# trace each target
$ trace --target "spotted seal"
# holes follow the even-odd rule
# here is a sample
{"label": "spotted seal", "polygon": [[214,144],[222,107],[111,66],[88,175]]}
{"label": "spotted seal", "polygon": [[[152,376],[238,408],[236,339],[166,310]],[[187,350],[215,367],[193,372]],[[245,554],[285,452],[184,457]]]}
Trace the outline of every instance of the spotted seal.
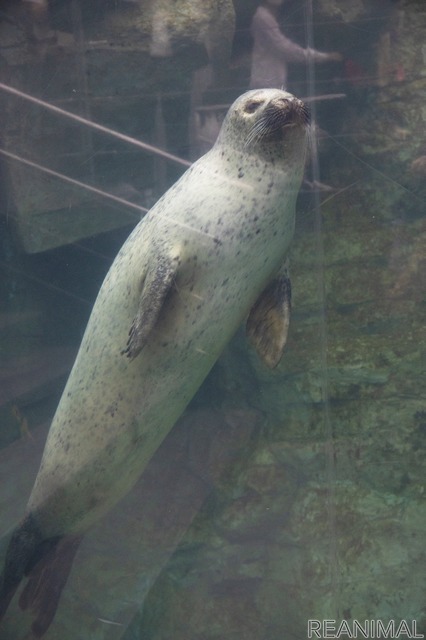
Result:
{"label": "spotted seal", "polygon": [[224,348],[246,317],[249,340],[269,367],[278,365],[287,335],[291,289],[284,261],[293,235],[296,199],[303,175],[308,119],[304,104],[288,92],[272,89],[246,92],[230,107],[214,147],[193,165],[157,203],[133,231],[118,254],[101,287],[72,370],[52,422],[39,471],[24,516],[11,537],[6,557],[0,595],[0,616],[4,613],[24,574],[30,578],[20,596],[20,607],[34,609],[33,635],[41,638],[51,622],[83,532],[129,491],[160,444],[196,392]]}

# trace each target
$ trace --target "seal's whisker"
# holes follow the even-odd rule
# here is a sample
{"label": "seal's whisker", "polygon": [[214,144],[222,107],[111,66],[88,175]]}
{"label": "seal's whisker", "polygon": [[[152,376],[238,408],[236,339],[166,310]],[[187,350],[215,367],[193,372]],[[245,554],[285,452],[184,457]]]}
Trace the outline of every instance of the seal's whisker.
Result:
{"label": "seal's whisker", "polygon": [[[276,133],[286,122],[286,114],[280,109],[273,105],[263,111],[264,112],[257,122],[252,127],[246,139],[244,146],[246,147],[254,143],[258,143],[266,136]],[[309,111],[303,104],[301,107],[301,113],[305,124],[309,124]],[[291,126],[294,123],[290,123]]]}
{"label": "seal's whisker", "polygon": [[261,132],[257,131],[255,127],[253,127],[246,139],[244,146],[246,148],[254,143],[258,142],[261,137]]}
{"label": "seal's whisker", "polygon": [[278,129],[278,127],[271,126],[271,120],[266,114],[261,118],[254,124],[247,137],[245,143],[245,147],[258,142],[267,134]]}

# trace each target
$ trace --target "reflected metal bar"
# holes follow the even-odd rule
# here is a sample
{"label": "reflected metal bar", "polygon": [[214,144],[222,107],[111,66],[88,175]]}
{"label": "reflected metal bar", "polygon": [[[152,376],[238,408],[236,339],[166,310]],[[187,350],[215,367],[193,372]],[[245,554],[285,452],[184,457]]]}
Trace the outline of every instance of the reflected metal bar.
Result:
{"label": "reflected metal bar", "polygon": [[65,117],[90,127],[101,132],[138,147],[154,154],[165,158],[176,163],[187,167],[191,166],[191,162],[174,155],[164,150],[126,135],[118,132],[109,128],[93,122],[82,117],[57,107],[52,104],[39,99],[3,83],[0,83],[0,89],[6,92],[24,99],[64,117]]}
{"label": "reflected metal bar", "polygon": [[[314,95],[299,98],[304,102],[311,102],[322,101],[347,98],[347,94],[343,93],[333,93],[331,94]],[[221,109],[226,110],[231,106],[231,103],[219,103],[221,104],[216,104],[200,105],[195,109],[200,112],[204,112],[217,109],[217,110]]]}
{"label": "reflected metal bar", "polygon": [[67,182],[71,184],[92,192],[103,197],[114,201],[118,203],[137,210],[140,212],[144,213],[148,212],[148,209],[140,205],[133,203],[114,195],[92,186],[69,177],[39,164],[23,158],[0,147],[0,154],[48,174]]}
{"label": "reflected metal bar", "polygon": [[22,270],[12,266],[6,262],[0,261],[0,266],[6,270],[8,270],[13,273],[15,273],[29,280],[37,283],[42,285],[47,288],[60,293],[81,303],[90,307],[94,306],[93,305],[93,300],[88,300],[77,295],[65,289],[53,284],[49,281],[41,278],[31,273],[27,270]]}
{"label": "reflected metal bar", "polygon": [[347,94],[343,93],[334,93],[330,94],[312,95],[311,95],[304,97],[301,98],[303,102],[314,102],[331,100],[338,99],[342,99],[347,97]]}
{"label": "reflected metal bar", "polygon": [[[319,349],[320,361],[319,374],[323,408],[324,430],[324,439],[326,499],[325,503],[327,522],[330,536],[329,559],[329,576],[335,612],[339,610],[338,567],[337,533],[336,520],[336,488],[335,449],[330,406],[330,389],[328,355],[328,328],[326,306],[327,297],[325,282],[325,256],[320,196],[316,189],[313,194],[314,224],[316,243],[316,276],[319,301],[321,305],[319,328]],[[313,0],[307,0],[305,7],[305,26],[307,46],[314,50],[314,25]],[[311,161],[313,181],[320,182],[320,163],[316,136],[312,136],[311,145]],[[315,75],[315,67],[311,58],[307,66],[308,94],[314,97],[316,84]],[[316,120],[316,104],[314,100],[311,105],[311,114],[313,126]]]}
{"label": "reflected metal bar", "polygon": [[[76,46],[76,70],[77,92],[78,102],[85,117],[90,121],[92,120],[91,107],[89,99],[89,92],[85,51],[84,46],[84,38],[80,3],[75,0],[71,0],[70,13],[72,25]],[[90,173],[90,178],[93,183],[95,177],[95,169],[93,157],[93,152],[94,148],[93,141],[93,133],[91,128],[81,128],[81,135],[83,148],[83,152],[88,158],[88,162]]]}
{"label": "reflected metal bar", "polygon": [[[415,192],[382,171],[353,152],[350,148],[343,144],[338,139],[338,137],[342,138],[346,136],[341,135],[337,136],[328,134],[329,139],[333,141],[336,145],[345,151],[349,155],[361,164],[369,169],[377,175],[394,186],[400,188],[416,200],[424,204],[425,200]],[[348,133],[346,137],[350,136]]]}

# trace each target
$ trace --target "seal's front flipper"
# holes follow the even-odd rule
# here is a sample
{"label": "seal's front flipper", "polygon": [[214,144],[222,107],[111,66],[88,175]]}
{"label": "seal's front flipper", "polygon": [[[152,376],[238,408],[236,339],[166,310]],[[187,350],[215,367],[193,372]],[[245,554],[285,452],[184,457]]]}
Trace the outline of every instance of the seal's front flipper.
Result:
{"label": "seal's front flipper", "polygon": [[144,281],[138,308],[137,314],[130,329],[126,348],[122,353],[132,360],[139,354],[148,341],[149,336],[157,321],[165,299],[172,287],[174,279],[176,275],[179,263],[179,256],[158,255],[155,262],[149,269],[146,277]]}
{"label": "seal's front flipper", "polygon": [[259,356],[268,367],[273,368],[277,366],[282,356],[287,339],[291,308],[291,284],[286,265],[261,294],[251,310],[246,324],[246,333],[250,341],[256,350]]}

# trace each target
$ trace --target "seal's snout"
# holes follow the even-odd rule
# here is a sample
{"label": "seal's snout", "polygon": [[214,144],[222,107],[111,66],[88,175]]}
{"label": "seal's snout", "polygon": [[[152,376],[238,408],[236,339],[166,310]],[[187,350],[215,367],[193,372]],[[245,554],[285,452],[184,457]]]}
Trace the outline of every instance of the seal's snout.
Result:
{"label": "seal's snout", "polygon": [[280,91],[269,92],[265,90],[249,96],[250,99],[246,101],[244,112],[250,124],[249,132],[245,141],[246,147],[262,141],[267,141],[273,143],[282,142],[291,130],[305,130],[309,124],[309,111],[303,101],[286,92]]}
{"label": "seal's snout", "polygon": [[279,112],[282,119],[282,125],[296,124],[309,125],[310,119],[309,109],[301,100],[292,96],[293,97],[279,97],[272,101],[272,106]]}

